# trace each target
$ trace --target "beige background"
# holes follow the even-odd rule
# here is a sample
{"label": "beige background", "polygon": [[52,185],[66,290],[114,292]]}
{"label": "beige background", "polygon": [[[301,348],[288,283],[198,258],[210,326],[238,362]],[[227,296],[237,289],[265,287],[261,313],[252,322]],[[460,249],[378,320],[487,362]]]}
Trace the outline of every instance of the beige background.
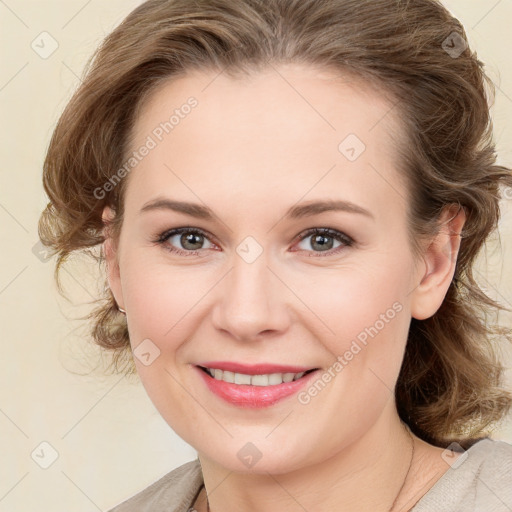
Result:
{"label": "beige background", "polygon": [[[53,126],[79,80],[85,61],[103,37],[139,2],[134,0],[6,0],[0,2],[1,65],[0,72],[1,139],[0,194],[0,229],[2,244],[0,276],[1,365],[0,426],[0,511],[48,511],[89,512],[107,509],[146,486],[171,469],[196,457],[195,451],[176,436],[160,417],[137,380],[130,384],[124,377],[102,377],[101,368],[94,369],[97,354],[85,341],[85,328],[76,318],[88,310],[87,302],[93,299],[98,281],[92,266],[84,268],[76,261],[63,274],[73,301],[67,302],[57,294],[52,278],[54,261],[42,262],[32,250],[38,241],[37,219],[46,202],[41,185],[41,165]],[[509,23],[512,18],[512,0],[450,0],[445,3],[466,27],[472,44],[498,87],[494,114],[496,138],[501,163],[512,166],[512,34]],[[501,249],[492,247],[478,274],[481,281],[494,297],[512,306],[512,194],[510,190],[501,225]],[[56,52],[44,59],[30,46],[45,37],[45,50],[58,43]],[[507,421],[494,437],[512,442],[512,421]],[[40,466],[51,462],[54,449],[58,457],[46,470]],[[503,315],[503,322],[510,324],[510,315]]]}

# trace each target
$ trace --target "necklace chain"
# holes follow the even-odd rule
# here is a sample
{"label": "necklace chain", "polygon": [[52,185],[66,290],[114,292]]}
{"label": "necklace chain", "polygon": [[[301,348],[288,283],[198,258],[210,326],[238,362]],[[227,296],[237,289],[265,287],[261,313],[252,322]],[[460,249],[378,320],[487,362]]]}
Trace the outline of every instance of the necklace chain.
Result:
{"label": "necklace chain", "polygon": [[[407,432],[411,440],[411,444],[412,448],[411,452],[411,456],[408,469],[405,476],[404,480],[392,505],[389,512],[392,512],[395,506],[398,499],[399,498],[404,487],[411,469],[414,456],[415,446],[414,440],[410,431],[406,426]],[[211,512],[209,504],[208,496],[206,496],[207,512]]]}

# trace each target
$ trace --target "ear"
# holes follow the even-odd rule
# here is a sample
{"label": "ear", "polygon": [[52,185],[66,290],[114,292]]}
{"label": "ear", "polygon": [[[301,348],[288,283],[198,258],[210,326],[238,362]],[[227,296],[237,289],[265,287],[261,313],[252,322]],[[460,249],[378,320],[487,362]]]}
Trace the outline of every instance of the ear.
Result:
{"label": "ear", "polygon": [[115,215],[113,211],[110,207],[106,206],[102,213],[102,219],[104,226],[103,231],[103,235],[105,239],[103,243],[103,251],[107,268],[107,277],[110,288],[119,307],[124,308],[124,301],[122,291],[117,244],[115,244],[111,234],[110,223],[113,219]]}
{"label": "ear", "polygon": [[433,316],[440,307],[445,297],[454,275],[461,239],[460,235],[466,219],[465,210],[458,205],[453,205],[443,210],[439,220],[439,232],[431,239],[423,257],[424,265],[421,266],[422,275],[419,276],[419,283],[411,294],[411,316],[419,320],[423,320]]}

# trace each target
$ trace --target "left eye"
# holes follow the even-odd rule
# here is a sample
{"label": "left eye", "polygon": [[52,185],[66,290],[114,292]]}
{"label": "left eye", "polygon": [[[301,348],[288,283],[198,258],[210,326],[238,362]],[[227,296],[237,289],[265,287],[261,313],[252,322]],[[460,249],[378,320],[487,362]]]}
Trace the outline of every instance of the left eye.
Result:
{"label": "left eye", "polygon": [[[306,245],[306,247],[301,247],[302,250],[313,250],[313,252],[323,252],[336,253],[339,248],[343,246],[351,246],[353,243],[353,239],[341,232],[327,228],[315,228],[308,231],[300,237],[300,244]],[[338,246],[334,247],[334,242],[338,242]],[[309,243],[305,241],[309,239]]]}

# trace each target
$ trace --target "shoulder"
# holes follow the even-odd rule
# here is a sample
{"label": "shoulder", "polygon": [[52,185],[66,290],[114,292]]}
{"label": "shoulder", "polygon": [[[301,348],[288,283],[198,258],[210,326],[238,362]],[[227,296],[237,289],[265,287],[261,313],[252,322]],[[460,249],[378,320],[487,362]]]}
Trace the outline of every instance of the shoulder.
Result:
{"label": "shoulder", "polygon": [[171,471],[149,486],[125,501],[108,511],[111,512],[162,512],[172,510],[178,512],[187,512],[196,495],[199,491],[203,483],[203,479],[200,464],[198,459],[186,463]]}
{"label": "shoulder", "polygon": [[[460,465],[461,470],[466,462],[470,462],[465,471],[471,478],[474,483],[476,502],[482,504],[496,502],[496,510],[502,510],[499,506],[499,502],[507,505],[503,510],[510,511],[512,508],[512,444],[502,441],[497,441],[489,439],[483,439],[471,447],[467,452],[468,456],[467,460]],[[485,510],[495,510],[489,507]],[[469,461],[471,456],[473,456],[473,460]]]}
{"label": "shoulder", "polygon": [[476,463],[479,463],[480,471],[478,479],[488,478],[492,480],[510,484],[512,476],[512,444],[502,441],[487,439],[483,439],[472,446],[468,451],[468,455],[473,455]]}
{"label": "shoulder", "polygon": [[[457,511],[463,512],[467,511],[508,512],[512,509],[512,445],[506,442],[485,438],[476,442],[464,453],[455,460],[453,464],[443,476],[420,500],[412,510],[416,512],[426,512],[432,510],[436,510],[440,512]],[[445,461],[450,465],[448,456]]]}

